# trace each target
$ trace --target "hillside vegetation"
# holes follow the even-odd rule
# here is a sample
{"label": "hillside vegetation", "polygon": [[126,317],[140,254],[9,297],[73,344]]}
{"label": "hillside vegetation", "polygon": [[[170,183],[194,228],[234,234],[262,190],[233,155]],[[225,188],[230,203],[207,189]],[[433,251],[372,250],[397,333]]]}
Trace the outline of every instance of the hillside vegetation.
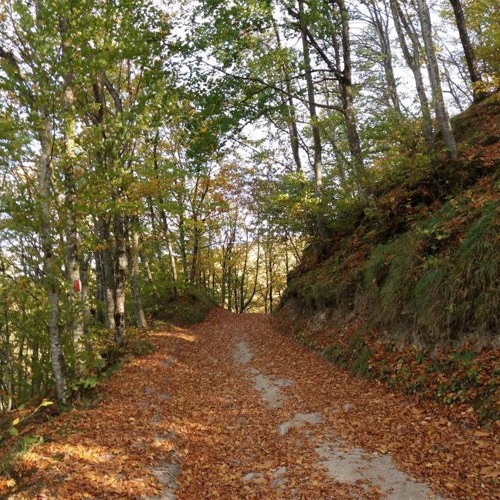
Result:
{"label": "hillside vegetation", "polygon": [[292,319],[295,336],[331,359],[361,374],[378,377],[409,392],[421,393],[436,397],[446,403],[473,402],[481,409],[481,417],[493,417],[498,409],[498,401],[493,401],[498,371],[494,361],[498,353],[500,256],[499,252],[500,204],[498,170],[500,97],[497,93],[456,117],[453,124],[460,154],[457,161],[442,159],[437,163],[424,168],[416,168],[410,153],[405,164],[392,168],[379,180],[368,197],[347,201],[331,223],[332,238],[327,243],[314,243],[307,248],[301,265],[289,275],[288,287],[280,306],[279,317]]}

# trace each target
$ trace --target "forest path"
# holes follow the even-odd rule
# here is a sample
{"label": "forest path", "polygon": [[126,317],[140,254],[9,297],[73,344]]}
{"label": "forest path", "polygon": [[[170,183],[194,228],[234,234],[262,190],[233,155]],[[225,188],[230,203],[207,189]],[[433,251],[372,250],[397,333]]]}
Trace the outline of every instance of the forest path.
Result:
{"label": "forest path", "polygon": [[100,404],[93,408],[71,412],[51,421],[44,433],[50,438],[23,458],[27,489],[14,494],[10,498],[80,498],[235,499],[242,498],[327,499],[386,498],[407,500],[442,497],[451,498],[494,498],[496,493],[490,478],[498,461],[498,447],[492,446],[496,438],[490,432],[466,427],[463,422],[447,420],[444,407],[396,394],[372,382],[352,377],[273,329],[271,317],[256,314],[238,315],[217,309],[203,323],[187,329],[174,328],[154,334],[153,341],[159,350],[148,356],[132,360],[106,384]]}

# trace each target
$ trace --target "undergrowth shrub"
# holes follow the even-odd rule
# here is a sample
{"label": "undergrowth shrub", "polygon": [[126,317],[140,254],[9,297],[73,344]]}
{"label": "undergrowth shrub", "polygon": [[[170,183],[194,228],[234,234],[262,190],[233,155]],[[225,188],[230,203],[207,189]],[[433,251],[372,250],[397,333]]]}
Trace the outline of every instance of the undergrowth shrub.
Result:
{"label": "undergrowth shrub", "polygon": [[155,315],[155,319],[169,322],[181,326],[185,326],[198,323],[204,320],[209,312],[216,304],[213,298],[203,291],[192,288],[187,288],[181,292],[181,296],[176,299],[172,297],[164,302],[159,308],[159,312]]}

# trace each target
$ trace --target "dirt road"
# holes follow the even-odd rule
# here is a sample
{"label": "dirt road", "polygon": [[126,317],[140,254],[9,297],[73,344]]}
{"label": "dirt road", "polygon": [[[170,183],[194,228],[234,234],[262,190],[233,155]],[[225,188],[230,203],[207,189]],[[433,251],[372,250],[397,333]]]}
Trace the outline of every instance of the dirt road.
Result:
{"label": "dirt road", "polygon": [[495,498],[496,488],[493,479],[498,472],[498,437],[490,430],[469,427],[466,418],[449,420],[444,407],[415,400],[369,381],[357,379],[273,330],[270,317],[262,315],[237,315],[215,309],[204,323],[191,328],[157,332],[152,339],[159,350],[151,355],[130,361],[102,390],[103,400],[93,409],[73,411],[56,419],[45,430],[47,441],[26,456],[20,466],[25,489],[12,494],[11,498],[79,498],[237,499],[241,498],[326,499],[388,498],[393,499],[460,498]]}

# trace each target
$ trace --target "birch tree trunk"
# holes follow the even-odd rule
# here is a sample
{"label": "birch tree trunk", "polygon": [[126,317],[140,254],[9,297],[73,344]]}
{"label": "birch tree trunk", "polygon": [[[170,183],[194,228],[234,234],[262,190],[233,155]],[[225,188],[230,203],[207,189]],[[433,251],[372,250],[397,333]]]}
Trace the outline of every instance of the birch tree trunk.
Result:
{"label": "birch tree trunk", "polygon": [[179,297],[178,286],[178,278],[176,262],[172,244],[172,240],[169,227],[168,219],[165,211],[161,209],[161,217],[163,225],[164,231],[165,241],[167,245],[167,249],[169,260],[170,267],[172,278],[172,291],[174,299],[176,299]]}
{"label": "birch tree trunk", "polygon": [[63,106],[64,112],[64,127],[63,131],[64,137],[64,156],[63,160],[64,168],[65,192],[66,224],[65,230],[66,236],[66,262],[69,293],[73,308],[72,327],[73,340],[77,363],[75,369],[77,376],[84,376],[85,368],[81,354],[84,349],[84,306],[82,298],[82,292],[78,246],[77,216],[75,207],[76,203],[75,159],[74,146],[75,126],[74,109],[75,101],[73,87],[74,75],[70,68],[71,62],[71,44],[68,19],[62,17],[59,22],[61,41],[61,49],[63,58],[68,67],[63,76],[64,84]]}
{"label": "birch tree trunk", "polygon": [[[313,169],[315,181],[315,197],[320,200],[322,196],[323,186],[322,144],[315,101],[315,92],[312,74],[310,51],[307,35],[305,16],[304,0],[299,0],[299,17],[303,57],[303,62],[307,88],[309,115],[310,113],[310,123],[313,139]],[[327,237],[324,219],[321,210],[317,210],[316,221],[318,234],[322,239]]]}

